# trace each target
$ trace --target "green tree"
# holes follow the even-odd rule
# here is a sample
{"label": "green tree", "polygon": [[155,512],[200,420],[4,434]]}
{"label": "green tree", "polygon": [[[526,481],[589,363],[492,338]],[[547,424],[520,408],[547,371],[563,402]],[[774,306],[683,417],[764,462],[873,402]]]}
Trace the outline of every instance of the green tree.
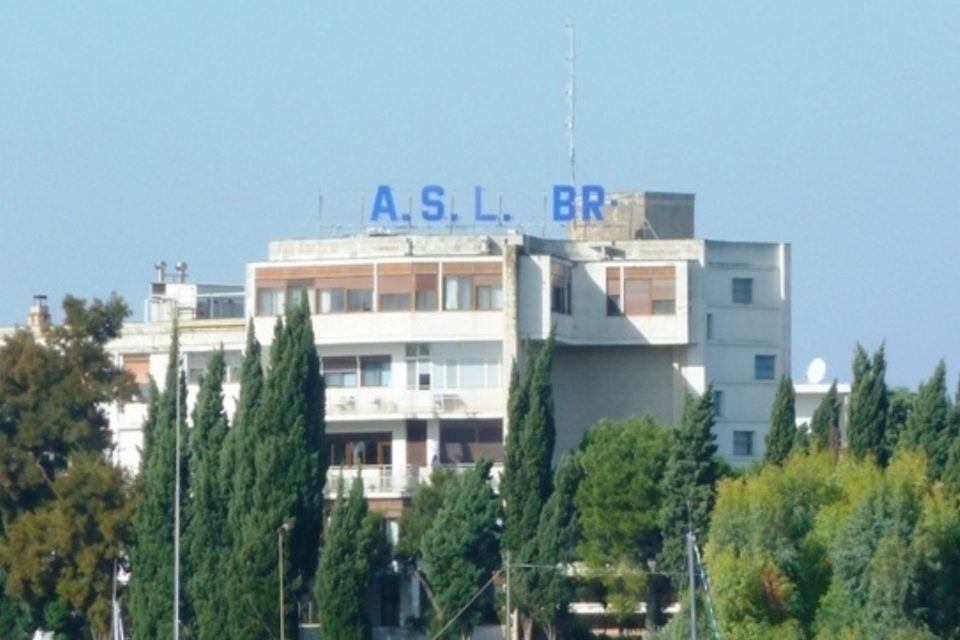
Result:
{"label": "green tree", "polygon": [[111,442],[105,406],[133,398],[137,390],[130,375],[118,369],[104,347],[108,341],[118,336],[129,308],[117,297],[90,303],[68,296],[63,301],[64,321],[62,325],[45,324],[35,331],[18,330],[6,337],[0,349],[0,535],[0,572],[4,577],[6,593],[14,598],[0,603],[0,627],[12,636],[34,622],[59,633],[95,634],[104,630],[103,608],[110,606],[109,578],[114,562],[125,555],[130,533],[128,479],[105,458]]}
{"label": "green tree", "polygon": [[[285,572],[286,602],[293,604],[310,590],[317,565],[327,462],[324,447],[323,381],[319,373],[319,365],[308,306],[303,302],[288,309],[285,323],[278,323],[271,349],[271,367],[265,382],[255,420],[257,437],[252,458],[255,471],[250,509],[243,515],[234,549],[235,590],[239,598],[231,615],[232,636],[238,637],[260,636],[268,629],[271,634],[279,623],[274,576],[278,573],[276,550],[278,526],[286,522],[290,527]],[[295,610],[292,606],[285,614],[293,628]]]}
{"label": "green tree", "polygon": [[947,463],[950,447],[956,435],[951,422],[952,409],[946,386],[946,365],[941,359],[929,380],[920,384],[912,409],[907,418],[902,440],[912,447],[921,449],[926,453],[931,476],[935,479],[941,478]]}
{"label": "green tree", "polygon": [[815,447],[821,450],[830,450],[836,454],[839,450],[840,442],[839,426],[842,408],[838,396],[836,379],[834,380],[827,393],[818,405],[811,420],[810,431]]}
{"label": "green tree", "polygon": [[352,483],[348,497],[341,481],[338,494],[324,538],[324,545],[315,587],[321,629],[324,636],[341,640],[367,640],[370,636],[370,625],[365,605],[367,592],[373,582],[375,571],[388,555],[388,544],[383,533],[381,515],[369,511],[364,495],[362,479],[358,475]]}
{"label": "green tree", "polygon": [[797,433],[795,407],[795,398],[792,380],[787,376],[782,376],[775,395],[771,413],[770,428],[766,437],[766,444],[765,463],[782,464],[789,456],[797,440]]}
{"label": "green tree", "polygon": [[574,455],[566,454],[561,459],[555,472],[554,489],[542,511],[537,533],[527,544],[523,556],[530,559],[533,567],[516,569],[515,593],[519,593],[528,606],[533,620],[543,628],[549,640],[556,640],[560,626],[567,618],[569,604],[573,597],[573,585],[566,571],[575,558],[576,545],[580,535],[580,526],[574,500],[582,475],[581,468]]}
{"label": "green tree", "polygon": [[[658,558],[659,570],[674,576],[674,587],[681,588],[683,580],[681,575],[686,565],[686,535],[690,526],[700,537],[706,534],[716,495],[715,485],[721,474],[722,464],[716,456],[717,446],[713,430],[715,418],[712,385],[701,396],[685,395],[680,425],[670,432],[669,453],[663,481],[663,504],[660,514],[660,526],[663,537],[663,548]],[[651,622],[657,623],[656,615],[650,615]],[[651,593],[650,598],[658,594]]]}
{"label": "green tree", "polygon": [[868,357],[861,345],[856,345],[853,369],[854,377],[851,390],[848,425],[848,442],[850,450],[857,456],[874,455],[883,467],[892,453],[888,450],[886,435],[888,420],[889,399],[885,378],[886,365],[883,344],[874,353],[872,359]]}
{"label": "green tree", "polygon": [[[175,327],[171,340],[164,388],[157,399],[150,402],[148,415],[144,427],[144,448],[141,454],[139,488],[133,521],[136,541],[131,550],[132,575],[130,604],[134,635],[138,638],[164,638],[172,635],[173,618],[174,508],[174,492],[177,460],[176,449],[178,405],[176,389],[180,387],[180,415],[181,444],[187,440],[183,422],[186,412],[186,383],[179,368],[179,333]],[[181,445],[181,510],[187,493],[186,447]]]}
{"label": "green tree", "polygon": [[619,424],[604,419],[590,428],[585,436],[580,457],[584,475],[576,494],[575,503],[579,512],[582,530],[578,551],[589,567],[599,572],[618,621],[621,627],[642,598],[646,582],[647,562],[656,558],[661,549],[660,514],[663,502],[663,479],[669,454],[669,432],[658,426],[649,416],[641,419],[629,419]]}
{"label": "green tree", "polygon": [[[430,583],[439,612],[435,625],[439,630],[445,627],[466,639],[479,622],[484,611],[492,607],[493,599],[492,578],[500,563],[499,548],[500,529],[498,522],[501,515],[500,504],[489,483],[490,461],[480,460],[474,467],[457,478],[445,492],[442,506],[431,527],[423,537],[421,551],[425,573]],[[481,589],[480,595],[470,602]]]}
{"label": "green tree", "polygon": [[194,619],[194,636],[202,640],[209,638],[221,638],[228,622],[226,609],[223,605],[226,599],[224,579],[228,554],[227,494],[223,489],[220,466],[222,445],[228,430],[228,423],[223,404],[223,383],[225,375],[225,365],[223,349],[213,352],[199,391],[193,417],[193,427],[190,433],[190,473],[192,490],[189,502],[188,519],[184,537],[184,565],[187,569],[186,584]]}

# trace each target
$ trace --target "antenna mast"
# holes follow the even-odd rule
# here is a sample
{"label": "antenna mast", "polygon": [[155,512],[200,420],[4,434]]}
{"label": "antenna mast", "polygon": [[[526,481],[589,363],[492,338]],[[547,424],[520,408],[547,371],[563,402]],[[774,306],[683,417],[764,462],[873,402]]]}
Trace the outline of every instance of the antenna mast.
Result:
{"label": "antenna mast", "polygon": [[567,93],[568,113],[566,125],[569,145],[570,181],[571,186],[576,184],[575,161],[575,143],[574,139],[575,121],[575,56],[574,25],[569,19],[566,24],[569,40],[569,47],[566,59],[568,66],[569,77],[567,87]]}

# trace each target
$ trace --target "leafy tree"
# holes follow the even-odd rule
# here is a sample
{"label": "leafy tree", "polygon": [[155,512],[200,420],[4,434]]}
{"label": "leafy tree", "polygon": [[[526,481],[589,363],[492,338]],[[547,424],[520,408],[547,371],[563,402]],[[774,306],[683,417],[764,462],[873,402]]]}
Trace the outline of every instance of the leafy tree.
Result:
{"label": "leafy tree", "polygon": [[795,399],[792,381],[789,376],[783,376],[780,380],[774,399],[771,414],[771,425],[766,438],[766,447],[765,462],[777,464],[782,464],[790,454],[797,440],[797,433],[795,409]]}
{"label": "leafy tree", "polygon": [[[457,478],[444,494],[443,504],[431,527],[423,537],[421,550],[425,572],[430,583],[439,612],[436,622],[438,630],[446,627],[459,633],[462,638],[468,638],[484,612],[492,607],[493,591],[489,584],[499,563],[500,511],[499,501],[489,483],[490,461],[480,460],[473,468]],[[471,599],[482,590],[481,594],[471,603]],[[463,609],[459,617],[454,617]]]}
{"label": "leafy tree", "polygon": [[519,568],[515,574],[517,587],[514,593],[519,593],[528,606],[534,621],[542,626],[549,640],[556,640],[560,626],[567,618],[569,604],[574,594],[571,580],[564,571],[575,558],[576,545],[580,534],[579,520],[574,502],[574,498],[582,476],[581,468],[573,455],[567,454],[562,457],[555,472],[554,491],[543,508],[536,536],[527,543],[523,556],[532,560],[533,568]]}
{"label": "leafy tree", "polygon": [[946,386],[946,371],[944,363],[941,359],[929,380],[920,385],[912,410],[908,416],[902,438],[910,446],[924,450],[927,456],[931,476],[937,480],[941,477],[946,466],[950,447],[956,435],[951,422],[951,408]]}
{"label": "leafy tree", "polygon": [[[248,512],[242,515],[238,538],[234,545],[234,590],[238,596],[235,615],[231,611],[231,627],[233,637],[260,636],[267,630],[272,633],[278,623],[277,602],[274,577],[277,573],[276,530],[283,523],[289,523],[289,570],[285,570],[286,602],[296,602],[312,585],[317,564],[327,462],[324,447],[323,387],[308,306],[304,302],[287,310],[286,323],[278,323],[272,347],[271,368],[265,382],[255,418],[257,435],[252,458],[255,474],[251,492],[252,502]],[[295,622],[292,608],[286,614],[292,627]]]}
{"label": "leafy tree", "polygon": [[104,607],[109,607],[111,570],[115,561],[123,557],[130,534],[128,480],[105,456],[112,440],[104,407],[133,398],[137,390],[130,375],[118,369],[104,345],[118,335],[129,308],[117,297],[90,303],[68,296],[63,301],[64,321],[62,325],[45,324],[35,331],[17,330],[0,345],[0,535],[0,570],[7,594],[16,599],[0,601],[0,632],[11,637],[36,623],[59,633],[92,634],[102,631]]}
{"label": "leafy tree", "polygon": [[621,627],[636,607],[646,583],[646,563],[656,558],[661,549],[660,514],[664,498],[662,481],[668,460],[669,433],[650,418],[630,419],[618,424],[604,419],[589,429],[584,440],[580,457],[584,475],[575,497],[575,503],[580,514],[582,535],[578,550],[588,567],[599,571],[610,602]]}
{"label": "leafy tree", "polygon": [[184,564],[187,569],[187,590],[192,607],[195,627],[194,636],[200,639],[220,638],[227,627],[224,586],[225,565],[228,558],[227,492],[223,489],[220,466],[222,444],[229,428],[223,405],[223,382],[225,375],[224,355],[221,348],[212,355],[199,391],[193,417],[193,427],[190,433],[190,472],[192,491],[189,504],[188,521],[184,537]]}
{"label": "leafy tree", "polygon": [[854,377],[851,390],[848,427],[848,442],[850,450],[859,458],[872,453],[881,465],[885,465],[890,455],[884,434],[887,430],[889,401],[885,377],[886,364],[883,344],[878,348],[870,359],[860,344],[856,345],[853,369]]}
{"label": "leafy tree", "polygon": [[[663,548],[658,559],[660,570],[676,577],[682,572],[686,564],[686,536],[689,526],[701,537],[706,534],[715,499],[715,485],[721,474],[722,465],[716,456],[717,446],[713,430],[715,418],[712,385],[700,396],[685,395],[680,425],[671,431],[669,454],[663,480],[663,506],[660,513],[660,525],[663,537]],[[674,579],[674,587],[681,587],[682,578]]]}
{"label": "leafy tree", "polygon": [[365,605],[366,594],[373,581],[375,571],[388,555],[388,543],[383,533],[382,518],[379,514],[369,512],[364,496],[362,479],[358,475],[352,483],[348,498],[346,498],[342,480],[326,533],[315,589],[317,598],[320,624],[324,636],[344,640],[365,640],[370,638],[370,627]]}
{"label": "leafy tree", "polygon": [[840,444],[840,436],[839,429],[842,407],[838,397],[837,382],[834,380],[825,396],[818,405],[812,417],[810,428],[811,434],[815,448],[822,450],[829,450],[838,453]]}
{"label": "leafy tree", "polygon": [[135,544],[131,550],[132,575],[130,604],[134,635],[138,638],[164,638],[172,635],[173,618],[174,508],[174,490],[177,463],[181,465],[181,510],[187,495],[186,447],[182,446],[179,463],[176,456],[177,418],[177,385],[180,389],[181,443],[187,440],[182,418],[186,415],[186,391],[184,378],[179,372],[179,334],[175,327],[171,339],[165,385],[158,398],[150,403],[148,415],[144,426],[145,444],[141,457],[139,488],[134,517]]}

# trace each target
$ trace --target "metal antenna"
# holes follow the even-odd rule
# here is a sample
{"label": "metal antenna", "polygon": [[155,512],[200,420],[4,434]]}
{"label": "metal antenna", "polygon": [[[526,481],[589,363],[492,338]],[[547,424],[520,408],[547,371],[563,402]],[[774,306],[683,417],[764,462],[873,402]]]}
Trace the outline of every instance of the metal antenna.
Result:
{"label": "metal antenna", "polygon": [[569,40],[569,47],[566,59],[568,66],[569,77],[567,87],[567,93],[568,113],[566,125],[569,145],[570,181],[571,186],[576,184],[575,160],[575,142],[574,138],[575,126],[575,55],[574,24],[569,19],[566,24]]}
{"label": "metal antenna", "polygon": [[322,237],[323,235],[323,198],[322,187],[318,191],[318,226],[319,236]]}

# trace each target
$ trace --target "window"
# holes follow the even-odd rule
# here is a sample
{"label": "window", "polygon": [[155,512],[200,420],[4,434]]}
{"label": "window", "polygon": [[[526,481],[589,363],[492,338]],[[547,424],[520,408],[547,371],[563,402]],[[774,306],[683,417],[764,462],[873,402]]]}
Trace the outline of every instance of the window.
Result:
{"label": "window", "polygon": [[124,354],[122,357],[122,365],[124,370],[133,375],[134,381],[139,386],[140,396],[142,400],[148,400],[149,378],[150,380],[149,367],[150,363],[148,354]]}
{"label": "window", "polygon": [[733,278],[732,283],[732,302],[739,304],[751,304],[753,300],[752,290],[753,278]]}
{"label": "window", "polygon": [[476,295],[477,301],[476,308],[479,310],[495,310],[502,309],[502,285],[498,284],[481,284],[476,286]]}
{"label": "window", "polygon": [[369,312],[373,310],[373,265],[351,265],[342,267],[331,267],[320,277],[316,278],[317,300],[318,313]]}
{"label": "window", "polygon": [[606,274],[606,290],[607,294],[606,298],[607,302],[606,306],[607,316],[623,315],[623,309],[621,303],[620,280],[620,268],[608,268]]}
{"label": "window", "polygon": [[328,357],[322,358],[322,373],[327,387],[336,388],[357,387],[357,360],[355,356],[348,356],[346,357]]}
{"label": "window", "polygon": [[775,379],[775,356],[771,355],[755,355],[755,380],[771,380]]}
{"label": "window", "polygon": [[327,434],[326,438],[328,444],[330,466],[383,465],[392,465],[392,435],[388,432],[375,432],[373,433],[336,434]]}
{"label": "window", "polygon": [[749,430],[739,430],[733,432],[733,456],[753,456],[753,440],[754,432]]}
{"label": "window", "polygon": [[438,374],[444,388],[449,390],[462,389],[495,389],[500,387],[500,376],[501,362],[500,358],[465,357],[460,359],[450,358],[443,363],[443,372]]}
{"label": "window", "polygon": [[360,356],[361,386],[368,387],[385,387],[390,385],[391,360],[389,356]]}
{"label": "window", "polygon": [[706,339],[710,340],[714,338],[714,318],[712,313],[708,313],[706,316]]}
{"label": "window", "polygon": [[411,309],[411,297],[409,293],[395,293],[391,294],[380,294],[379,311],[406,311]]}
{"label": "window", "polygon": [[652,300],[652,311],[653,315],[675,315],[675,300]]}
{"label": "window", "polygon": [[257,288],[257,315],[263,316],[280,315],[284,313],[283,302],[283,290],[279,288],[267,287]]}
{"label": "window", "polygon": [[[415,303],[417,311],[436,311],[438,307],[437,300],[437,281],[438,277],[436,273],[415,274],[415,284],[416,298]],[[435,270],[437,265],[432,265]]]}
{"label": "window", "polygon": [[470,463],[482,458],[496,462],[502,462],[503,442],[502,422],[498,419],[490,420],[476,419],[478,420],[453,420],[440,422],[440,463]]}
{"label": "window", "polygon": [[724,407],[723,403],[724,395],[722,390],[713,390],[713,405],[714,413],[715,417],[722,417]]}
{"label": "window", "polygon": [[468,276],[444,276],[444,310],[469,310],[471,307],[471,298],[472,279]]}
{"label": "window", "polygon": [[671,266],[666,267],[626,267],[623,271],[624,312],[628,315],[675,315],[676,300],[675,269]]}
{"label": "window", "polygon": [[431,374],[430,345],[425,343],[412,343],[406,345],[407,381],[407,388],[417,390],[429,390],[431,387]]}
{"label": "window", "polygon": [[345,294],[343,288],[324,288],[319,290],[319,313],[341,313],[345,311]]}
{"label": "window", "polygon": [[347,289],[347,312],[365,312],[373,310],[373,289]]}
{"label": "window", "polygon": [[572,283],[572,266],[556,262],[551,262],[551,312],[569,315],[571,311]]}
{"label": "window", "polygon": [[413,265],[409,264],[383,264],[378,266],[378,311],[407,311],[411,309],[414,285]]}
{"label": "window", "polygon": [[300,305],[306,297],[309,309],[313,309],[311,298],[312,283],[296,282],[292,282],[287,285],[286,300],[292,305]]}

